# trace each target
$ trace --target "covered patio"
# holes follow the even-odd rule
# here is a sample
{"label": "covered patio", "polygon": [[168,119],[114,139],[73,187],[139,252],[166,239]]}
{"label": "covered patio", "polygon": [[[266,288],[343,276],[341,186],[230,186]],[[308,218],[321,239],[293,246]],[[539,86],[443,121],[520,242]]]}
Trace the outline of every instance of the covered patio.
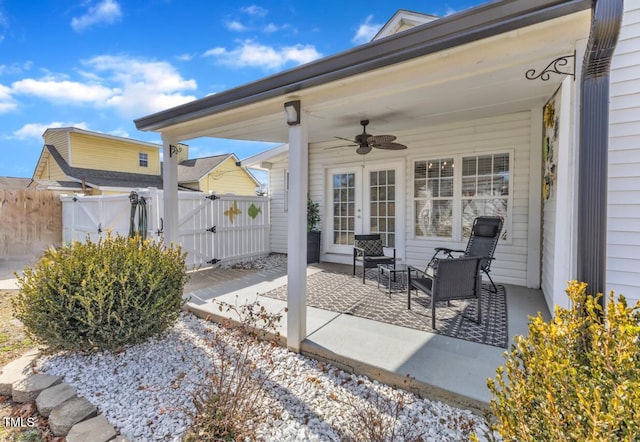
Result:
{"label": "covered patio", "polygon": [[[478,412],[487,407],[490,398],[485,379],[495,376],[495,369],[504,363],[503,348],[450,337],[396,324],[378,321],[320,308],[306,307],[306,338],[302,343],[300,353],[333,364],[342,369],[410,390],[427,397],[474,410]],[[209,269],[194,273],[185,289],[185,297],[189,297],[188,309],[201,317],[209,317],[218,320],[233,316],[219,311],[217,301],[235,304],[258,301],[271,312],[285,311],[286,301],[258,295],[267,293],[287,284],[286,267],[265,270]],[[508,328],[508,342],[512,342],[514,336],[527,334],[527,318],[542,313],[545,318],[550,318],[541,291],[506,284]],[[349,273],[350,267],[337,264],[320,264],[307,267],[308,279],[323,272],[338,272]],[[363,285],[359,277],[350,277],[369,295],[378,291],[381,296],[387,297],[384,287],[378,288],[375,281],[369,280]],[[284,315],[279,328],[282,340],[286,342],[288,315]],[[406,298],[405,292],[393,292],[390,296]]]}

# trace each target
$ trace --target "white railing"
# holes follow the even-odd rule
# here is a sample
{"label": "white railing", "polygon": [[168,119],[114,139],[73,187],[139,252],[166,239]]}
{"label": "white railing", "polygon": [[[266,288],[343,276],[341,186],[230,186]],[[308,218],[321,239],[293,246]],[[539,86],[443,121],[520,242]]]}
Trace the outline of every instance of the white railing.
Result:
{"label": "white railing", "polygon": [[[179,210],[178,241],[187,253],[187,264],[190,268],[212,265],[220,262],[231,263],[265,255],[270,252],[269,235],[269,206],[268,197],[228,195],[210,195],[197,192],[179,192]],[[128,194],[120,195],[90,196],[62,196],[63,216],[63,242],[84,241],[88,237],[94,241],[110,232],[114,235],[129,235],[132,221],[134,230],[140,230],[140,204],[132,211],[132,205]],[[138,189],[135,194],[145,199],[147,220],[145,229],[147,238],[162,240],[164,227],[163,214],[163,192],[153,189]]]}

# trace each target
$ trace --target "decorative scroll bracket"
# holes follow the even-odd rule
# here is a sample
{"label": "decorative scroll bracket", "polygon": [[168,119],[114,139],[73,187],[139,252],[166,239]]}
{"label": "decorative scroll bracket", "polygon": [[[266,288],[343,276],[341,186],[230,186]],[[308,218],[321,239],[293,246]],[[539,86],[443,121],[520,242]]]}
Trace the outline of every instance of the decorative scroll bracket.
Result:
{"label": "decorative scroll bracket", "polygon": [[[552,61],[541,71],[537,75],[535,69],[530,69],[525,73],[525,77],[529,80],[535,80],[539,78],[543,81],[548,81],[550,78],[550,74],[569,75],[575,79],[575,63],[576,55],[575,52],[573,54],[559,57]],[[573,64],[569,67],[573,70],[569,71],[563,70],[563,68],[567,68],[570,64],[568,60],[573,59]]]}
{"label": "decorative scroll bracket", "polygon": [[182,152],[182,146],[178,144],[179,145],[170,145],[170,150],[169,152],[171,157],[178,154],[178,153]]}

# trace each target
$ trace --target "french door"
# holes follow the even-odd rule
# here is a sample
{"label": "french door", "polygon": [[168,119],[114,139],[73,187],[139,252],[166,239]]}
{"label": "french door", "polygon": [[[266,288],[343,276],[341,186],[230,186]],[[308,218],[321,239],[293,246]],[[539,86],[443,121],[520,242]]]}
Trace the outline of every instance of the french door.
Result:
{"label": "french door", "polygon": [[328,170],[327,183],[328,200],[325,224],[329,231],[325,238],[328,253],[352,254],[355,234],[380,233],[384,246],[400,249],[399,244],[404,232],[403,223],[395,221],[403,214],[404,201],[403,168],[402,163],[394,164],[384,164],[358,165],[351,167],[332,168]]}

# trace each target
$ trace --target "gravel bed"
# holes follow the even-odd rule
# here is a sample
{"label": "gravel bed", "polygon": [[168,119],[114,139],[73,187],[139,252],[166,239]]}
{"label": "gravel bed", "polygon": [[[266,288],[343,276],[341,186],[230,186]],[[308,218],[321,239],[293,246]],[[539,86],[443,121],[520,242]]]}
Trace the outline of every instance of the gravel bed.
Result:
{"label": "gravel bed", "polygon": [[[470,431],[476,431],[481,441],[486,427],[484,421],[467,410],[458,409],[440,402],[420,398],[403,390],[397,390],[364,377],[351,374],[282,348],[262,343],[251,345],[249,350],[256,372],[268,376],[264,385],[265,395],[260,405],[262,414],[251,424],[260,441],[318,441],[367,440],[363,435],[372,417],[382,418],[395,432],[395,440],[450,441],[468,440]],[[220,359],[213,343],[215,339],[242,339],[217,324],[202,320],[185,311],[164,337],[131,347],[118,354],[107,352],[90,355],[62,353],[39,359],[38,367],[42,372],[64,376],[66,382],[74,386],[79,394],[93,403],[115,428],[133,441],[180,441],[192,423],[196,411],[192,399],[195,392],[201,391],[207,380],[207,373]],[[286,266],[286,254],[271,254],[261,258],[227,266],[235,268],[258,270]]]}
{"label": "gravel bed", "polygon": [[[46,357],[38,361],[39,369],[46,373],[61,375],[83,396],[95,404],[110,423],[133,441],[180,441],[191,424],[195,409],[191,396],[205,381],[206,373],[217,359],[211,341],[217,333],[230,333],[216,324],[199,319],[188,313],[183,313],[177,323],[163,338],[129,348],[118,354],[106,352],[92,355],[70,354],[65,353]],[[468,440],[469,429],[484,434],[484,421],[466,410],[457,409],[442,403],[419,398],[402,390],[396,390],[362,376],[356,376],[279,347],[273,348],[262,343],[252,345],[250,350],[256,361],[256,370],[270,375],[265,385],[267,393],[262,405],[263,414],[254,425],[260,441],[339,441],[345,429],[357,430],[357,413],[372,407],[388,414],[386,408],[400,399],[406,405],[395,418],[382,414],[400,432],[405,431],[406,440],[451,441]],[[367,397],[386,397],[392,399],[381,401],[366,401]],[[268,364],[264,357],[265,349],[270,356]]]}

